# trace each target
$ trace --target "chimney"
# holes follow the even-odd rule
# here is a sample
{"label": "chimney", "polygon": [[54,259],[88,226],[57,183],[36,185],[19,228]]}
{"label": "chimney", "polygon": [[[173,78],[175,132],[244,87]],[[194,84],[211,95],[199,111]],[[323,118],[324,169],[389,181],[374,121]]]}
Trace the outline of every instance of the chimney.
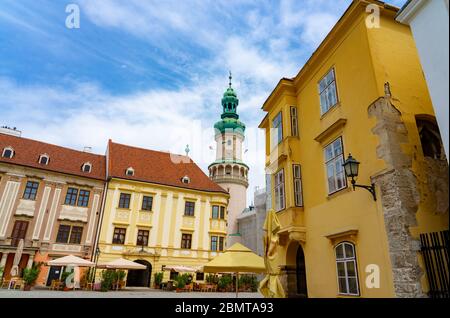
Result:
{"label": "chimney", "polygon": [[3,126],[1,127],[0,128],[0,133],[1,133],[13,136],[20,137],[21,137],[22,132],[16,129],[18,128],[14,127],[12,128],[7,126]]}
{"label": "chimney", "polygon": [[85,146],[83,150],[83,152],[90,153],[92,153],[92,147]]}

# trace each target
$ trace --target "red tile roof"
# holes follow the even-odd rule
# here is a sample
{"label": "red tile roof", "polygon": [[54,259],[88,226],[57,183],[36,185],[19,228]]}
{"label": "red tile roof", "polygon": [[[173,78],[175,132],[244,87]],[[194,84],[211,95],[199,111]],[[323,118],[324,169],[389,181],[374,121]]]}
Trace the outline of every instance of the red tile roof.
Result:
{"label": "red tile roof", "polygon": [[[33,140],[0,133],[0,162],[8,163],[56,172],[100,180],[106,180],[106,157],[104,156],[75,150]],[[12,159],[2,157],[4,147],[12,147],[14,150],[14,155]],[[48,165],[39,164],[39,156],[46,153],[49,157],[49,161]],[[92,163],[92,169],[90,173],[81,171],[83,164],[88,162]]]}
{"label": "red tile roof", "polygon": [[[108,158],[109,162],[108,173],[110,177],[160,184],[203,191],[229,193],[212,181],[208,177],[189,157],[176,155],[165,152],[155,151],[114,143],[109,139],[108,148]],[[130,167],[134,169],[134,176],[126,176],[126,170]],[[190,177],[190,183],[187,184],[182,182],[182,178],[186,176]]]}

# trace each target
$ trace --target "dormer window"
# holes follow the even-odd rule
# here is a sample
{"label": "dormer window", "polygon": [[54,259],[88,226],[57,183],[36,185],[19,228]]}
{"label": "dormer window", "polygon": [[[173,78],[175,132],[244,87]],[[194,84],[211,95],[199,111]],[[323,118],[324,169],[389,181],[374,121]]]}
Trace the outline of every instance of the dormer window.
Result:
{"label": "dormer window", "polygon": [[134,176],[134,169],[132,167],[128,167],[130,168],[127,168],[126,173],[127,176]]}
{"label": "dormer window", "polygon": [[184,184],[189,184],[191,181],[189,177],[188,176],[184,176],[181,180]]}
{"label": "dormer window", "polygon": [[82,167],[82,171],[86,173],[90,173],[92,170],[92,164],[88,162],[86,163],[84,163]]}
{"label": "dormer window", "polygon": [[3,149],[2,157],[5,158],[6,158],[10,159],[14,157],[14,149],[11,147],[7,147]]}
{"label": "dormer window", "polygon": [[39,164],[44,165],[48,165],[49,161],[49,156],[47,154],[43,154],[39,156]]}

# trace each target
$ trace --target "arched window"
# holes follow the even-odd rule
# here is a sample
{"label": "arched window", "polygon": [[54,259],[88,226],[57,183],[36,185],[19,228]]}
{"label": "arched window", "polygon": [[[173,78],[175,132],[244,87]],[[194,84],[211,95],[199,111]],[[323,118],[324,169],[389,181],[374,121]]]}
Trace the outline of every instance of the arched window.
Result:
{"label": "arched window", "polygon": [[338,286],[339,294],[346,295],[351,295],[355,296],[359,295],[359,287],[357,269],[356,255],[355,248],[354,244],[347,242],[342,242],[335,247],[336,262],[337,268]]}
{"label": "arched window", "polygon": [[435,122],[424,118],[416,118],[416,122],[419,133],[419,135],[424,156],[426,157],[430,157],[434,159],[443,159],[443,147],[440,134],[439,129]]}
{"label": "arched window", "polygon": [[127,168],[126,173],[127,176],[134,176],[134,172],[135,172],[133,168],[132,167],[128,167],[130,168]]}
{"label": "arched window", "polygon": [[48,165],[49,161],[49,156],[46,154],[41,154],[39,157],[39,161],[38,159],[39,164],[44,165]]}
{"label": "arched window", "polygon": [[7,158],[10,159],[14,157],[14,149],[11,147],[6,147],[3,149],[2,156],[3,158]]}
{"label": "arched window", "polygon": [[82,171],[86,173],[90,173],[92,170],[92,164],[89,162],[85,163],[84,163],[82,167]]}

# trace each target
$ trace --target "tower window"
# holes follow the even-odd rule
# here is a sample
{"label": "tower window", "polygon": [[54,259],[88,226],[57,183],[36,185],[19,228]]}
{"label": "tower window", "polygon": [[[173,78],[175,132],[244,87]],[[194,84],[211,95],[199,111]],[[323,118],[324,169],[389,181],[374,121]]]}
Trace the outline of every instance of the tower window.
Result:
{"label": "tower window", "polygon": [[44,165],[48,165],[49,161],[49,156],[46,154],[42,154],[41,156],[40,154],[39,161],[38,160],[39,164]]}
{"label": "tower window", "polygon": [[7,158],[9,159],[13,158],[14,154],[14,151],[12,147],[8,147],[4,148],[2,155],[3,158]]}

